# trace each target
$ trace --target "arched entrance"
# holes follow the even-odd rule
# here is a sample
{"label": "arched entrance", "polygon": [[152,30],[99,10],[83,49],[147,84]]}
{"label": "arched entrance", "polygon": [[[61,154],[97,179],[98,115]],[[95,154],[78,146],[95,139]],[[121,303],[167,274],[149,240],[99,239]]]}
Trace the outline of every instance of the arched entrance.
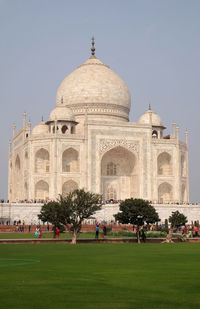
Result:
{"label": "arched entrance", "polygon": [[78,185],[75,181],[71,180],[70,180],[66,182],[65,182],[62,187],[62,194],[65,195],[69,194],[70,192],[76,190],[74,189],[78,189]]}
{"label": "arched entrance", "polygon": [[166,176],[171,175],[172,175],[172,159],[170,154],[166,152],[164,152],[160,154],[157,159],[157,166],[158,170],[157,171],[158,175]]}
{"label": "arched entrance", "polygon": [[49,159],[49,153],[46,149],[42,148],[38,150],[35,155],[35,172],[40,174],[41,173],[45,173],[51,171],[49,169],[50,164]]}
{"label": "arched entrance", "polygon": [[165,182],[161,184],[160,184],[158,188],[158,199],[159,203],[169,203],[173,202],[173,189],[171,185],[169,183]]}
{"label": "arched entrance", "polygon": [[36,200],[48,200],[49,198],[49,187],[48,183],[42,180],[41,180],[37,182],[35,186],[35,196]]}
{"label": "arched entrance", "polygon": [[138,197],[138,188],[139,188],[138,184],[137,161],[136,156],[132,152],[121,146],[117,146],[104,154],[101,161],[101,190],[104,200],[108,200],[112,199],[117,200],[123,200],[130,197]]}
{"label": "arched entrance", "polygon": [[65,150],[62,155],[62,172],[79,172],[79,155],[78,151],[72,148],[68,148],[70,149]]}

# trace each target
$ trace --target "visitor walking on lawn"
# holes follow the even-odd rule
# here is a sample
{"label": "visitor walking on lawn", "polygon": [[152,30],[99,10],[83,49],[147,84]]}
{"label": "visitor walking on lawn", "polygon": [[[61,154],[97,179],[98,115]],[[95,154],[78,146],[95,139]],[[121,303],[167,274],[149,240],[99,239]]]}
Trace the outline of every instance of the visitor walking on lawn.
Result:
{"label": "visitor walking on lawn", "polygon": [[143,242],[146,242],[146,236],[144,230],[144,228],[142,228],[141,231],[141,237]]}
{"label": "visitor walking on lawn", "polygon": [[107,228],[104,224],[103,229],[103,235],[106,236],[107,234]]}
{"label": "visitor walking on lawn", "polygon": [[60,231],[58,227],[56,227],[56,231],[55,236],[57,238],[59,238],[60,234]]}
{"label": "visitor walking on lawn", "polygon": [[40,230],[37,225],[35,232],[35,237],[38,238],[39,238],[40,232]]}
{"label": "visitor walking on lawn", "polygon": [[95,238],[98,239],[99,235],[99,225],[96,225],[96,233]]}
{"label": "visitor walking on lawn", "polygon": [[194,237],[198,237],[198,227],[196,225],[194,228]]}

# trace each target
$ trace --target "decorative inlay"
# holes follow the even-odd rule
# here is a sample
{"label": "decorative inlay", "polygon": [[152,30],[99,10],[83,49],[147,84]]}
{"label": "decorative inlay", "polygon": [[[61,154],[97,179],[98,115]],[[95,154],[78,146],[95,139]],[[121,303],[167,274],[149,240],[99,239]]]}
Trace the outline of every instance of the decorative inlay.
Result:
{"label": "decorative inlay", "polygon": [[118,146],[122,146],[134,152],[139,153],[139,146],[137,142],[135,142],[123,139],[113,139],[115,140],[109,139],[100,139],[99,147],[99,151],[101,155],[102,154],[107,151],[113,148]]}

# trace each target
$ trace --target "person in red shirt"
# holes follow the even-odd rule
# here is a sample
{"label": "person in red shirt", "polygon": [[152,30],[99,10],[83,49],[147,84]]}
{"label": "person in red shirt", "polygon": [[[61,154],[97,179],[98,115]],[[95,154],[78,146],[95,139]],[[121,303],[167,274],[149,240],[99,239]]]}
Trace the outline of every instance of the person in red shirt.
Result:
{"label": "person in red shirt", "polygon": [[58,227],[56,227],[56,238],[59,238],[60,234],[60,231]]}
{"label": "person in red shirt", "polygon": [[196,225],[194,228],[194,236],[197,237],[198,237],[198,227]]}
{"label": "person in red shirt", "polygon": [[40,225],[39,230],[40,231],[39,238],[43,237],[42,236],[42,229]]}
{"label": "person in red shirt", "polygon": [[186,235],[188,231],[187,232],[187,228],[188,227],[184,226],[184,231],[183,229],[184,235]]}

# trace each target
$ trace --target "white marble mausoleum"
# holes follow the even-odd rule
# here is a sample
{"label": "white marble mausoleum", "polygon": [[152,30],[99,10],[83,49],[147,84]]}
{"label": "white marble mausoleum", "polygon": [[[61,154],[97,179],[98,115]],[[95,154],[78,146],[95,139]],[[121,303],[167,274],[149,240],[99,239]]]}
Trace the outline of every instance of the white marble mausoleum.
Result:
{"label": "white marble mausoleum", "polygon": [[129,90],[124,81],[107,65],[101,62],[95,55],[94,41],[92,41],[91,56],[87,61],[79,66],[61,82],[57,92],[55,108],[51,111],[47,120],[43,120],[32,129],[31,123],[26,121],[26,113],[23,117],[23,126],[18,132],[13,125],[13,138],[9,145],[9,161],[8,198],[10,202],[48,200],[57,198],[59,194],[66,194],[76,188],[83,188],[93,192],[102,194],[104,200],[123,200],[130,197],[141,198],[160,204],[181,203],[189,203],[188,166],[188,132],[184,142],[179,140],[179,129],[174,122],[172,126],[172,133],[165,133],[165,127],[159,115],[150,108],[141,115],[137,122],[130,122],[129,117],[131,98]]}

